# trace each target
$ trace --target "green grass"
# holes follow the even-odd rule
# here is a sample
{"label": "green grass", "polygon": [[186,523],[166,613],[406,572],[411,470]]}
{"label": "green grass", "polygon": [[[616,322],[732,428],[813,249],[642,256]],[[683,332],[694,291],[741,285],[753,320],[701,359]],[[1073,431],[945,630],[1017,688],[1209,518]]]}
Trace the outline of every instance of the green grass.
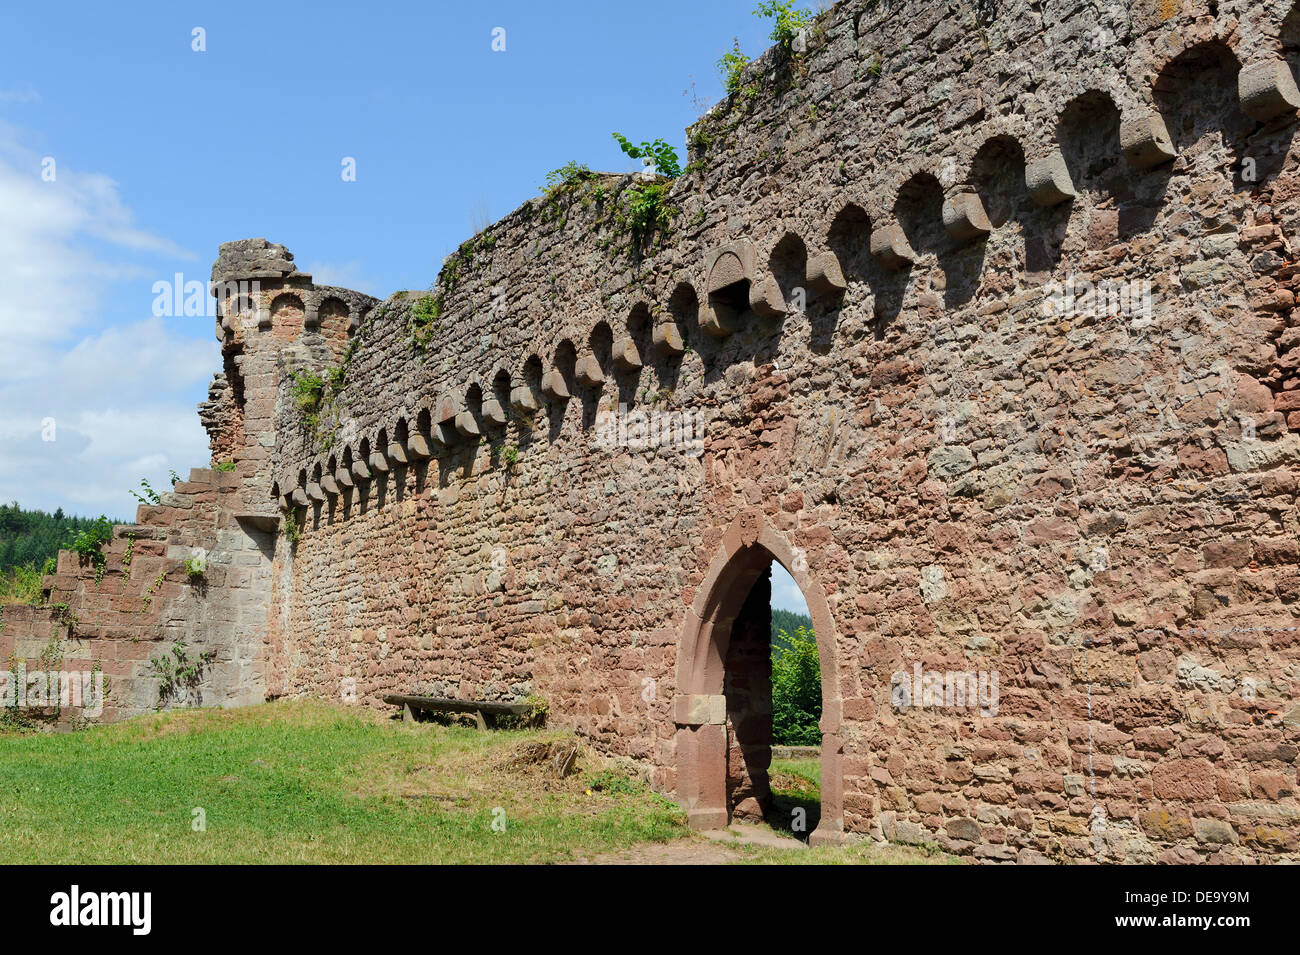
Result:
{"label": "green grass", "polygon": [[815,757],[810,759],[772,759],[770,769],[771,776],[785,784],[783,790],[820,800],[821,761]]}
{"label": "green grass", "polygon": [[[547,764],[517,760],[526,744],[570,738],[559,731],[527,730],[482,733],[458,726],[401,723],[375,712],[299,699],[232,710],[176,710],[64,735],[0,728],[0,863],[540,863],[580,861],[614,853],[647,853],[654,842],[685,864],[713,845],[687,829],[682,811],[638,782],[582,753],[573,776],[554,780]],[[840,848],[786,849],[753,845],[729,846],[723,860],[747,864],[929,864],[949,860],[917,849],[860,842]],[[785,786],[777,798],[817,803],[818,761],[774,761],[774,780]],[[195,808],[204,809],[206,831],[192,828]],[[494,809],[504,810],[505,831],[493,831]]]}
{"label": "green grass", "polygon": [[[584,778],[550,779],[542,766],[511,770],[501,767],[521,743],[564,734],[530,731],[488,733],[429,724],[406,724],[317,702],[295,700],[236,710],[186,711],[149,716],[73,734],[7,734],[0,737],[0,863],[476,863],[561,861],[645,841],[664,841],[687,835],[681,810],[639,785],[631,792],[588,791]],[[193,809],[206,811],[206,832],[192,831]],[[504,810],[505,832],[491,830],[496,807]]]}
{"label": "green grass", "polygon": [[[772,800],[765,814],[766,821],[774,828],[788,832],[805,842],[820,820],[820,760],[815,758],[798,760],[784,759],[773,759],[770,765],[769,776],[772,793]],[[791,831],[799,809],[803,810],[800,831]]]}

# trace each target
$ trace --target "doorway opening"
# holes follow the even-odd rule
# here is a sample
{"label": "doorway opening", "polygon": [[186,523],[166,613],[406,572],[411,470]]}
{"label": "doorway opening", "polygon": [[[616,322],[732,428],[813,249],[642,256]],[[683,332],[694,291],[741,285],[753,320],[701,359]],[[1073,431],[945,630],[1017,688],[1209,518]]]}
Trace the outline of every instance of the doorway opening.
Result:
{"label": "doorway opening", "polygon": [[772,756],[768,774],[771,797],[764,817],[769,824],[805,841],[820,821],[820,763],[822,696],[820,663],[812,619],[802,594],[792,576],[775,560],[771,565],[768,578],[770,597],[769,664],[772,718]]}

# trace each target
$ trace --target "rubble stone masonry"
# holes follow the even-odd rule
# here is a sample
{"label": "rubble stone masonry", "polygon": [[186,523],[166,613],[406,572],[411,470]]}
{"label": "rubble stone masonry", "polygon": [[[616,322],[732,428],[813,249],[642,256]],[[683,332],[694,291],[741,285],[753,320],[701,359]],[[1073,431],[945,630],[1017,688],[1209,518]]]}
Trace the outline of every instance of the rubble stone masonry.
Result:
{"label": "rubble stone masonry", "polygon": [[[256,239],[223,245],[212,278],[257,284],[220,309],[224,365],[201,412],[223,472],[199,470],[118,534],[101,579],[65,552],[49,590],[77,619],[6,610],[0,652],[26,656],[63,632],[110,676],[109,717],[151,708],[148,660],[177,639],[217,652],[201,702],[228,705],[307,692],[379,707],[386,692],[548,702],[551,722],[636,765],[705,827],[763,811],[771,732],[762,599],[773,559],[794,574],[813,615],[823,674],[821,842],[855,834],[942,847],[989,861],[1300,861],[1300,662],[1297,474],[1300,470],[1300,324],[1291,238],[1300,228],[1300,146],[1295,144],[1300,7],[1262,0],[1005,3],[839,2],[786,48],[776,47],[744,69],[738,90],[689,129],[690,166],[668,191],[672,225],[641,236],[626,219],[637,176],[594,176],[528,202],[451,255],[431,292],[398,292],[384,301],[314,284],[283,247]],[[898,673],[997,675],[993,708],[898,696]],[[196,546],[211,555],[205,582],[189,581],[180,562]]]}

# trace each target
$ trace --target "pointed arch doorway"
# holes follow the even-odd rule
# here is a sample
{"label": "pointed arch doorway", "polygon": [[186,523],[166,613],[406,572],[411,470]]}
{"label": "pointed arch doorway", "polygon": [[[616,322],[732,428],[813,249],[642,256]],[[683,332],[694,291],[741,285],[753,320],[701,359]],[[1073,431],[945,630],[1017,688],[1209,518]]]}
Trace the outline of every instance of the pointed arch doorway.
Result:
{"label": "pointed arch doorway", "polygon": [[771,710],[769,624],[770,614],[764,586],[755,597],[755,584],[766,579],[773,560],[779,562],[798,584],[812,617],[822,676],[821,816],[819,824],[808,840],[815,845],[843,840],[841,704],[836,637],[825,593],[809,573],[802,556],[754,510],[739,515],[729,528],[685,616],[679,638],[673,718],[675,725],[676,785],[679,802],[686,808],[692,828],[705,829],[725,827],[734,817],[761,816],[770,796],[767,773],[771,758]]}

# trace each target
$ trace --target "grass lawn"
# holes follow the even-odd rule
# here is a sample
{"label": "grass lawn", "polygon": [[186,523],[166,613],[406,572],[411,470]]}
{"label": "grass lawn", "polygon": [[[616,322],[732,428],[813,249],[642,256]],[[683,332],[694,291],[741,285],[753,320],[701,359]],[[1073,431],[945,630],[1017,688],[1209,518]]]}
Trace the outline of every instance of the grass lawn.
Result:
{"label": "grass lawn", "polygon": [[[148,716],[72,734],[0,735],[0,863],[436,863],[549,862],[644,841],[664,841],[687,834],[681,810],[641,786],[628,793],[588,792],[585,778],[552,779],[543,765],[518,770],[502,766],[522,742],[561,738],[556,732],[481,732],[432,724],[404,724],[373,714],[312,701],[287,701],[234,710],[191,710]],[[205,811],[206,832],[192,829],[195,808]],[[504,831],[493,831],[493,818],[504,819]]]}
{"label": "grass lawn", "polygon": [[769,781],[772,792],[772,799],[766,813],[766,819],[769,825],[778,830],[791,831],[798,810],[802,810],[801,831],[791,833],[802,841],[807,841],[808,836],[816,827],[820,819],[820,759],[772,759],[769,770]]}
{"label": "grass lawn", "polygon": [[774,789],[815,799],[820,799],[820,787],[821,773],[820,760],[816,758],[809,759],[772,759],[770,767],[770,775]]}
{"label": "grass lawn", "polygon": [[[693,861],[693,853],[711,843],[688,830],[681,809],[582,754],[575,774],[557,781],[546,762],[520,764],[517,755],[531,744],[568,738],[558,730],[484,732],[429,723],[405,724],[372,712],[300,699],[233,710],[190,710],[158,714],[69,734],[0,732],[0,863],[537,863],[578,861],[630,850],[634,861]],[[704,862],[937,862],[922,851],[862,843],[839,849],[784,849],[740,845]],[[203,809],[204,832],[194,829],[195,809]]]}

